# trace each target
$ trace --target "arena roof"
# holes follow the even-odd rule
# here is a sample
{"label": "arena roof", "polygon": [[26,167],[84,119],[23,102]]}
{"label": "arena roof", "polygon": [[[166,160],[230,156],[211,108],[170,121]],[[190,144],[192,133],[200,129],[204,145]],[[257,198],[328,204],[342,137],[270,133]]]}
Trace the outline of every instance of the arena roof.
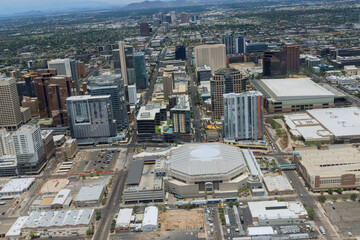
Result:
{"label": "arena roof", "polygon": [[235,147],[220,143],[204,143],[202,144],[187,144],[178,148],[173,150],[170,161],[169,168],[172,171],[179,172],[186,175],[193,176],[205,175],[220,174],[225,174],[230,172],[235,169],[246,165],[241,150]]}

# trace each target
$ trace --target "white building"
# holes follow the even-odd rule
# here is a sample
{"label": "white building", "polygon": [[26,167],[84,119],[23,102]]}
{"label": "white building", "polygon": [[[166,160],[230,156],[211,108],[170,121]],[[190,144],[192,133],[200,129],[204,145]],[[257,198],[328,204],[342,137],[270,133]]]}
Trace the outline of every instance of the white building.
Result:
{"label": "white building", "polygon": [[70,205],[70,201],[71,203],[72,198],[70,194],[71,194],[71,190],[69,189],[61,189],[56,195],[51,204],[51,208],[53,209],[57,209],[62,208],[67,209]]}
{"label": "white building", "polygon": [[12,138],[10,132],[9,134],[5,128],[1,128],[0,131],[0,156],[7,155],[15,155],[15,151]]}
{"label": "white building", "polygon": [[116,220],[116,230],[117,232],[124,231],[128,231],[130,228],[130,224],[133,212],[133,208],[127,208],[123,209],[120,209],[118,216]]}
{"label": "white building", "polygon": [[143,232],[149,232],[156,231],[158,223],[158,208],[154,206],[150,206],[150,207],[145,208],[144,216],[142,224],[142,228]]}
{"label": "white building", "polygon": [[332,84],[347,85],[356,83],[357,77],[355,76],[330,76],[326,79],[330,81],[331,81]]}
{"label": "white building", "polygon": [[346,74],[346,75],[351,76],[356,75],[360,75],[360,68],[358,68],[354,65],[350,65],[348,66],[344,66],[344,70]]}
{"label": "white building", "polygon": [[278,195],[285,195],[294,194],[294,190],[287,178],[281,175],[276,175],[278,176],[268,176],[264,177],[264,183],[269,195],[271,196]]}
{"label": "white building", "polygon": [[263,227],[248,227],[247,231],[247,235],[250,237],[263,236],[271,236],[276,234],[271,226],[265,226]]}
{"label": "white building", "polygon": [[35,180],[35,178],[15,178],[17,179],[12,179],[4,185],[2,189],[0,191],[0,196],[15,195],[20,195],[29,189],[34,182]]}
{"label": "white building", "polygon": [[81,207],[96,206],[100,204],[101,198],[104,191],[104,187],[102,186],[85,186],[81,188],[77,196],[74,201],[74,202],[77,207]]}
{"label": "white building", "polygon": [[6,239],[10,239],[12,240],[19,239],[21,236],[21,229],[26,222],[28,221],[29,217],[30,216],[22,216],[18,218],[10,228],[6,234],[6,236],[5,234]]}
{"label": "white building", "polygon": [[263,96],[261,92],[255,91],[251,91],[243,93],[229,93],[223,95],[224,103],[223,130],[223,137],[228,140],[258,140],[263,138]]}
{"label": "white building", "polygon": [[12,136],[18,163],[19,174],[38,174],[45,165],[45,153],[42,140],[41,135],[40,127],[36,125],[24,125],[14,133],[13,132]]}
{"label": "white building", "polygon": [[65,59],[56,59],[48,62],[48,68],[51,69],[56,69],[58,75],[64,75],[68,77],[72,77],[71,71],[70,60],[69,58]]}
{"label": "white building", "polygon": [[307,212],[303,205],[299,202],[279,202],[276,200],[271,201],[248,202],[249,209],[252,217],[253,222],[258,222],[259,226],[270,225],[296,224],[301,222],[301,219],[305,219],[307,216]]}
{"label": "white building", "polygon": [[130,105],[135,105],[137,102],[137,92],[136,85],[128,85],[128,91],[129,101]]}

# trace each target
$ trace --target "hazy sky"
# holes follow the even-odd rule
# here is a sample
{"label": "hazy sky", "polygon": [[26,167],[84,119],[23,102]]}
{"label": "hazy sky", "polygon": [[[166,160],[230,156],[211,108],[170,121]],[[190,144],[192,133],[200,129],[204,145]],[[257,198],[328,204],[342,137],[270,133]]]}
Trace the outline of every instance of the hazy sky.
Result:
{"label": "hazy sky", "polygon": [[18,12],[30,11],[35,10],[61,10],[75,8],[98,8],[105,7],[113,5],[117,5],[121,6],[129,4],[135,2],[141,2],[144,0],[0,0],[0,14],[6,15]]}

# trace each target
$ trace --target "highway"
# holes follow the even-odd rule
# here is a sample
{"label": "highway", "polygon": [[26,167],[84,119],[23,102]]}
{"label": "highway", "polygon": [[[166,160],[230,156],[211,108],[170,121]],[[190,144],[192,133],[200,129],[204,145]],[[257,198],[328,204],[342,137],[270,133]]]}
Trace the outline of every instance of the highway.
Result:
{"label": "highway", "polygon": [[192,62],[191,64],[192,58],[192,56],[191,51],[189,47],[187,47],[187,66],[188,76],[190,80],[191,100],[191,104],[193,115],[193,126],[195,130],[194,139],[195,142],[200,142],[202,141],[201,136],[201,132],[200,113],[198,107],[195,103],[196,86],[193,79]]}

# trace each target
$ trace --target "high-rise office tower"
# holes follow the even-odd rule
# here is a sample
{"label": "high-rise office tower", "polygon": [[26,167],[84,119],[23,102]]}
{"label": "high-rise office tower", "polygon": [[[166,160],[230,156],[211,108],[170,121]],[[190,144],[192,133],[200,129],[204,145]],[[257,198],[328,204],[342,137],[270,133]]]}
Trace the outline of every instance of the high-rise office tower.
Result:
{"label": "high-rise office tower", "polygon": [[31,174],[38,174],[45,165],[45,153],[42,140],[41,135],[40,127],[36,125],[23,125],[14,133],[12,135],[14,146],[15,151],[18,163],[18,169],[20,175]]}
{"label": "high-rise office tower", "polygon": [[285,75],[287,71],[286,60],[286,55],[284,51],[280,50],[275,50],[277,51],[268,51],[264,52],[263,63],[263,75],[266,76],[270,76]]}
{"label": "high-rise office tower", "polygon": [[263,138],[263,96],[261,92],[255,91],[248,91],[250,92],[238,93],[230,93],[222,95],[224,99],[223,103],[224,105],[223,128],[223,138],[230,140],[258,140]]}
{"label": "high-rise office tower", "polygon": [[174,83],[173,76],[171,72],[164,72],[163,79],[163,84],[164,100],[167,101],[172,93],[174,88]]}
{"label": "high-rise office tower", "polygon": [[235,39],[235,53],[240,53],[238,54],[246,53],[246,41],[245,37],[241,35],[237,35]]}
{"label": "high-rise office tower", "polygon": [[113,117],[116,121],[117,127],[119,129],[124,129],[128,126],[128,122],[126,104],[125,89],[121,75],[119,74],[104,73],[98,76],[89,77],[87,86],[88,94],[92,96],[110,95],[110,99],[112,104],[112,113]]}
{"label": "high-rise office tower", "polygon": [[289,72],[298,73],[300,70],[300,48],[298,44],[296,43],[287,43],[286,45],[285,43],[284,49],[286,57],[286,64],[287,72]]}
{"label": "high-rise office tower", "polygon": [[175,59],[178,60],[184,60],[182,61],[186,60],[186,49],[184,45],[180,44],[176,46],[175,53]]}
{"label": "high-rise office tower", "polygon": [[133,106],[136,104],[137,100],[137,92],[136,87],[138,86],[134,85],[128,85],[127,87],[129,99],[129,104]]}
{"label": "high-rise office tower", "polygon": [[181,23],[186,23],[187,21],[187,14],[184,12],[182,12],[180,16],[181,18]]}
{"label": "high-rise office tower", "polygon": [[229,31],[229,32],[224,33],[222,36],[222,43],[225,44],[226,48],[226,54],[233,54],[234,48],[233,44],[234,40],[232,32]]}
{"label": "high-rise office tower", "polygon": [[[128,85],[128,80],[127,76],[126,67],[125,50],[125,42],[121,41],[120,41],[118,45],[119,45],[119,52],[120,62],[121,74],[124,81],[124,85]],[[115,69],[115,66],[114,67]]]}
{"label": "high-rise office tower", "polygon": [[125,56],[125,60],[128,85],[132,85],[136,83],[136,78],[134,64],[134,47],[132,46],[127,45],[124,49]]}
{"label": "high-rise office tower", "polygon": [[15,151],[12,137],[10,133],[4,128],[1,128],[0,131],[0,156],[7,155],[15,155]]}
{"label": "high-rise office tower", "polygon": [[113,65],[115,72],[117,72],[117,70],[121,70],[121,50],[119,49],[115,49],[112,51]]}
{"label": "high-rise office tower", "polygon": [[149,24],[146,22],[141,22],[140,25],[140,35],[143,36],[149,36],[150,34],[149,28]]}
{"label": "high-rise office tower", "polygon": [[15,78],[0,77],[0,127],[4,127],[10,130],[15,130],[19,128],[23,121],[23,117],[20,108],[19,98],[18,95]]}
{"label": "high-rise office tower", "polygon": [[170,13],[171,19],[171,21],[173,24],[176,23],[176,12],[175,11],[171,11]]}
{"label": "high-rise office tower", "polygon": [[71,132],[71,137],[79,139],[85,139],[88,141],[93,141],[98,138],[104,139],[100,141],[105,141],[107,138],[116,136],[116,121],[113,117],[113,113],[111,103],[111,95],[94,96],[86,95],[81,96],[75,96],[67,98],[67,104],[69,112],[69,120]]}
{"label": "high-rise office tower", "polygon": [[56,69],[58,75],[64,75],[68,77],[72,77],[72,73],[70,63],[70,59],[68,58],[64,59],[58,59],[52,60],[48,62],[48,69]]}
{"label": "high-rise office tower", "polygon": [[174,133],[178,133],[189,134],[191,131],[191,120],[190,107],[188,97],[187,95],[180,95],[178,96],[177,97],[177,102],[176,106],[170,109],[173,126],[173,131]]}
{"label": "high-rise office tower", "polygon": [[221,68],[226,68],[226,49],[224,44],[215,44],[213,45],[202,45],[195,47],[195,59],[196,67],[201,67],[205,65],[210,66],[211,68],[212,74],[217,70]]}
{"label": "high-rise office tower", "polygon": [[232,68],[225,68],[221,69],[218,69],[215,73],[210,81],[211,92],[212,112],[212,116],[213,120],[220,120],[223,115],[223,94],[232,93],[241,93],[246,91],[246,78],[242,75],[240,71]]}
{"label": "high-rise office tower", "polygon": [[146,89],[148,86],[148,80],[146,68],[145,53],[143,52],[138,52],[134,53],[134,64],[136,79],[136,87],[139,89]]}
{"label": "high-rise office tower", "polygon": [[36,94],[38,99],[39,107],[39,113],[41,118],[53,118],[53,125],[63,125],[68,126],[68,117],[66,103],[66,98],[72,95],[72,91],[71,93],[73,83],[71,77],[61,76],[54,76],[51,72],[41,74],[34,79]]}
{"label": "high-rise office tower", "polygon": [[78,61],[74,59],[70,59],[71,76],[72,79],[75,85],[76,93],[77,94],[79,94],[80,90],[78,69],[77,66],[78,66],[77,63]]}
{"label": "high-rise office tower", "polygon": [[170,25],[172,22],[172,18],[170,14],[166,14],[165,17],[165,22],[169,23]]}

